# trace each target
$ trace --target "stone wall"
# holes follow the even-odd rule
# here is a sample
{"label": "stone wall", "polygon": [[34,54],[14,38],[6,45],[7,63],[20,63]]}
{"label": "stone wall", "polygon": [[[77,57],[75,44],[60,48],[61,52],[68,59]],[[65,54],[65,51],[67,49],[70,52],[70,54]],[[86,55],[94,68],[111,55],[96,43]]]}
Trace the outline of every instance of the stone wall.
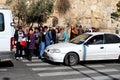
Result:
{"label": "stone wall", "polygon": [[4,7],[5,2],[7,1],[5,0],[0,0],[0,7]]}
{"label": "stone wall", "polygon": [[0,4],[5,4],[6,0],[0,0]]}
{"label": "stone wall", "polygon": [[[54,13],[53,13],[51,18],[48,20],[48,24],[51,24],[52,23],[52,19],[53,17],[57,17],[58,19],[58,25],[66,26],[67,24],[68,23],[72,25],[84,25],[82,26],[87,27],[89,28],[94,27],[102,29],[106,29],[110,28],[109,29],[113,27],[113,23],[111,23],[111,13],[115,11],[116,11],[116,3],[120,0],[69,0],[71,5],[71,7],[69,11],[65,14],[61,16],[59,15],[58,11],[54,9]],[[114,23],[114,28],[116,26]],[[117,22],[113,22],[115,23]]]}

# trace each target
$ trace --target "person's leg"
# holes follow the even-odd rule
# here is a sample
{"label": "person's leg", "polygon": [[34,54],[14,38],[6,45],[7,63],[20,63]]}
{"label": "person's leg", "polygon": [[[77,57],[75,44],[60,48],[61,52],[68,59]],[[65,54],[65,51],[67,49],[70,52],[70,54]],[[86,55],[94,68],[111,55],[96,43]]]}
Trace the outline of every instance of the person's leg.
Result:
{"label": "person's leg", "polygon": [[40,55],[39,54],[39,44],[37,44],[36,49],[36,56]]}
{"label": "person's leg", "polygon": [[34,50],[33,49],[29,49],[29,56],[28,60],[30,60],[31,62],[33,54]]}
{"label": "person's leg", "polygon": [[34,52],[35,56],[38,56],[39,52],[39,44],[37,43],[35,44],[35,48]]}
{"label": "person's leg", "polygon": [[45,47],[45,43],[43,42],[41,42],[41,44],[40,55],[41,59],[43,56],[44,51]]}
{"label": "person's leg", "polygon": [[27,44],[25,48],[24,47],[25,53],[25,58],[28,59],[29,57],[29,42],[27,42]]}
{"label": "person's leg", "polygon": [[41,46],[42,43],[42,41],[39,45],[39,52],[38,57],[40,60],[40,55],[42,44]]}
{"label": "person's leg", "polygon": [[20,44],[19,41],[16,45],[16,54],[15,55],[16,59],[19,59],[19,54],[20,48]]}
{"label": "person's leg", "polygon": [[23,46],[20,45],[20,54],[19,55],[20,59],[23,59],[23,53],[22,55],[23,51]]}

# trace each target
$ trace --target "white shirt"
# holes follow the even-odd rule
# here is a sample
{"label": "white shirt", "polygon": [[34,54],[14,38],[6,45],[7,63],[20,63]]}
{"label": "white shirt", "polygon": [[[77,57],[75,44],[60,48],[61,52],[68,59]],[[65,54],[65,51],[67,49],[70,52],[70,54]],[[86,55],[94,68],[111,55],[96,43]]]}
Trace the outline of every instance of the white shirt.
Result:
{"label": "white shirt", "polygon": [[18,32],[18,42],[20,42],[24,37],[24,36],[23,32]]}

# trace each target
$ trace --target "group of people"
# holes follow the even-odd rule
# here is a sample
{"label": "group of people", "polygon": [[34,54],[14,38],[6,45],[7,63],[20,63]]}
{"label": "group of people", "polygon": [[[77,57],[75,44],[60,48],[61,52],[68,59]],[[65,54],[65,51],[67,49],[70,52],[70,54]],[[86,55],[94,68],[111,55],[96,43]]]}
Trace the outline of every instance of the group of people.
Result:
{"label": "group of people", "polygon": [[82,25],[79,26],[71,26],[70,35],[70,40],[77,36],[87,32],[97,32],[99,30],[95,28],[94,27],[90,28],[88,28],[86,26],[85,31],[82,26]]}
{"label": "group of people", "polygon": [[[23,59],[23,57],[25,57],[29,60],[32,60],[32,56],[34,55],[39,57],[37,58],[43,58],[43,54],[46,47],[52,44],[54,44],[62,42],[67,42],[77,36],[84,33],[85,32],[90,32],[90,30],[83,30],[82,26],[81,25],[79,26],[71,26],[69,32],[70,30],[70,35],[67,29],[63,27],[59,26],[56,28],[51,26],[47,27],[49,26],[41,26],[33,28],[27,26],[24,30],[22,27],[23,26],[19,26],[17,30],[15,32],[14,36],[16,48],[16,54],[15,56],[17,60],[19,59]],[[24,45],[21,45],[21,43],[24,39]],[[23,50],[25,54],[25,56],[23,56],[23,55]]]}
{"label": "group of people", "polygon": [[[37,58],[43,58],[44,49],[48,46],[52,44],[55,44],[61,42],[67,42],[68,40],[68,35],[66,31],[65,32],[65,28],[61,27],[60,27],[56,29],[54,29],[54,28],[50,26],[51,27],[46,26],[42,27],[44,26],[41,26],[33,28],[27,27],[24,29],[23,30],[22,26],[19,26],[17,30],[15,32],[14,36],[16,48],[16,52],[15,57],[17,60],[22,59],[23,59],[23,57],[27,58],[27,59],[31,61],[32,60],[32,56],[34,55],[39,57]],[[23,56],[23,50],[25,54],[24,56]],[[24,46],[23,43],[23,39],[24,41]]]}

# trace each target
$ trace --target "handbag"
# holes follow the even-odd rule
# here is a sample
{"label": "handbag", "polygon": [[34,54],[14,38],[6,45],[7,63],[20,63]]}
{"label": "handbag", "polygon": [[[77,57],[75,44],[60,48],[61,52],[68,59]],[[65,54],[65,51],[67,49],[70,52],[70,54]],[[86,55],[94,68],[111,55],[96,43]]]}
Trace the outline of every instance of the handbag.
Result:
{"label": "handbag", "polygon": [[26,38],[24,38],[20,41],[20,45],[24,47],[26,47],[27,43],[26,42]]}

